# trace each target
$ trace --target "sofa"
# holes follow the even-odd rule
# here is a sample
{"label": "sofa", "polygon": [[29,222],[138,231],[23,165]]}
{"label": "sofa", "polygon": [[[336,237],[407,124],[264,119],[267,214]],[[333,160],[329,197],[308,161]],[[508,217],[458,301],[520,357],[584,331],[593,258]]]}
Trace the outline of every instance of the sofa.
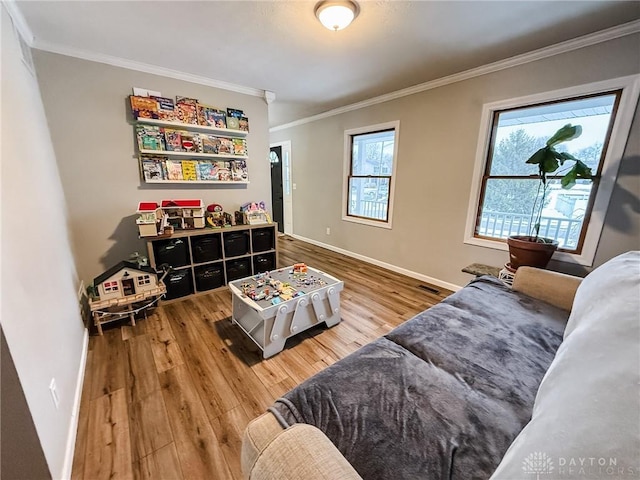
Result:
{"label": "sofa", "polygon": [[640,252],[630,252],[609,261],[592,272],[584,279],[522,266],[517,272],[511,289],[493,277],[480,277],[454,294],[292,389],[246,428],[240,457],[245,477],[253,480],[374,479],[503,479],[636,478],[640,477]]}

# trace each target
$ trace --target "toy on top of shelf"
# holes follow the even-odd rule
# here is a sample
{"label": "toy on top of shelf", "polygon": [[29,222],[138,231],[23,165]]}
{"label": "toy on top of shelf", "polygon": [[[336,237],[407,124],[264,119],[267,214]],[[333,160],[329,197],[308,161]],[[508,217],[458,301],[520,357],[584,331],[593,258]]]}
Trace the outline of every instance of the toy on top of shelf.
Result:
{"label": "toy on top of shelf", "polygon": [[166,215],[156,202],[139,202],[137,213],[140,215],[136,220],[136,224],[138,225],[140,237],[156,236],[163,231],[164,223],[166,223]]}
{"label": "toy on top of shelf", "polygon": [[252,225],[261,224],[268,224],[272,223],[271,218],[269,214],[266,210],[266,205],[264,201],[258,202],[250,202],[246,203],[239,208],[243,212],[244,218],[244,224]]}
{"label": "toy on top of shelf", "polygon": [[198,199],[188,199],[184,200],[162,200],[161,205],[164,213],[168,215],[169,223],[175,227],[181,229],[185,229],[204,228],[205,224],[205,211],[203,201]]}

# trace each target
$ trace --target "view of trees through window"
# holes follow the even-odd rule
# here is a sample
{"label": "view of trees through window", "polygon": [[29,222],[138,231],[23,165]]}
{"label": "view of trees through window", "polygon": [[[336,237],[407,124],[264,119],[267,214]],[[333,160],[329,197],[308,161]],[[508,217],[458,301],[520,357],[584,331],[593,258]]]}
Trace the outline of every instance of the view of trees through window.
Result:
{"label": "view of trees through window", "polygon": [[[506,239],[510,235],[530,235],[532,221],[531,216],[534,199],[542,194],[538,189],[537,165],[525,164],[527,159],[544,144],[559,128],[568,123],[582,126],[582,135],[578,138],[556,147],[558,151],[566,151],[586,163],[597,177],[604,156],[603,151],[618,96],[618,92],[498,112],[494,114],[494,127],[491,140],[490,157],[483,180],[483,192],[480,211],[476,224],[476,236]],[[574,251],[578,248],[584,220],[588,218],[591,195],[595,194],[596,182],[579,181],[571,190],[563,190],[558,179],[552,180],[543,210],[540,235],[558,240],[562,249]],[[566,172],[561,168],[558,173],[562,175]]]}
{"label": "view of trees through window", "polygon": [[378,132],[353,135],[351,137],[351,160],[348,189],[349,193],[348,215],[383,221],[388,221],[389,194],[393,169],[395,138],[395,129]]}

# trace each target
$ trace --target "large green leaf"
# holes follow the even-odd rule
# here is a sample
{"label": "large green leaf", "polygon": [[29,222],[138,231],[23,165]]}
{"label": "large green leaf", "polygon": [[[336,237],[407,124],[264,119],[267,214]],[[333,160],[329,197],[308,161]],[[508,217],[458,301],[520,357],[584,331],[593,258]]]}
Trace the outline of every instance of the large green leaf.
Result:
{"label": "large green leaf", "polygon": [[572,126],[571,124],[567,124],[558,130],[552,137],[547,140],[546,144],[548,147],[552,147],[561,143],[567,141],[571,140],[580,136],[582,132],[582,128],[580,125]]}
{"label": "large green leaf", "polygon": [[547,149],[545,156],[541,160],[539,167],[540,172],[549,173],[555,172],[559,168],[559,164],[554,153],[553,149]]}
{"label": "large green leaf", "polygon": [[540,164],[547,154],[548,150],[547,146],[542,148],[541,148],[532,155],[526,162],[528,164]]}
{"label": "large green leaf", "polygon": [[563,189],[571,189],[575,185],[578,178],[588,179],[592,179],[592,172],[590,168],[580,160],[576,160],[576,162],[569,172],[562,177],[561,181],[561,185]]}

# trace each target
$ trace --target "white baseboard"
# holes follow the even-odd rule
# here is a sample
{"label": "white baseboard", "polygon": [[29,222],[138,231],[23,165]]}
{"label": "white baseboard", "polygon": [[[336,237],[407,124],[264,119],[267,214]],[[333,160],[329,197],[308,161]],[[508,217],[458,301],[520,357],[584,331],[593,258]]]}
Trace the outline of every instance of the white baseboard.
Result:
{"label": "white baseboard", "polygon": [[73,406],[67,438],[65,456],[62,473],[60,479],[67,480],[71,478],[72,469],[79,418],[79,412],[84,380],[84,376],[88,352],[89,334],[89,330],[85,328],[83,340],[83,345],[78,374]]}
{"label": "white baseboard", "polygon": [[447,289],[456,292],[464,287],[457,285],[435,278],[381,261],[356,253],[328,244],[323,243],[318,241],[295,234],[290,234],[293,238],[342,254],[401,274]]}

